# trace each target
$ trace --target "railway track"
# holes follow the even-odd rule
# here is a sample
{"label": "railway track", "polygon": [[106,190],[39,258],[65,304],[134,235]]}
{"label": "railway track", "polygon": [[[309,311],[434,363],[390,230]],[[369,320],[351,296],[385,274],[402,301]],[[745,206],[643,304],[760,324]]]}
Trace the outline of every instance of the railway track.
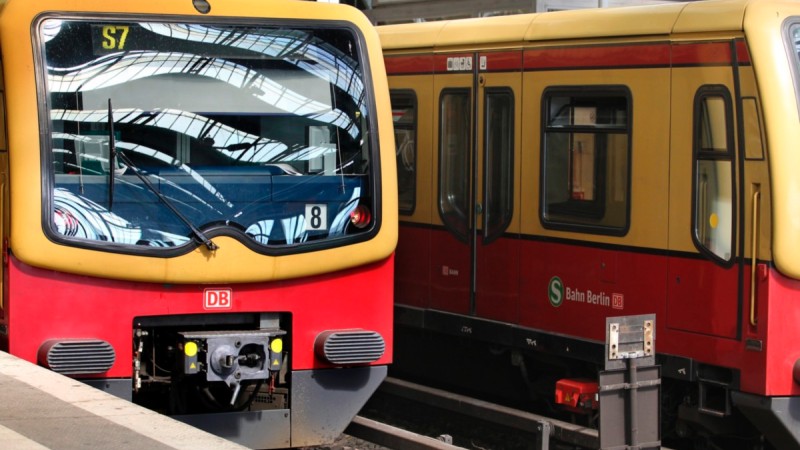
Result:
{"label": "railway track", "polygon": [[[541,450],[560,448],[599,448],[599,439],[597,430],[496,404],[462,395],[390,377],[382,385],[376,398],[377,403],[362,410],[362,415],[355,418],[346,431],[350,435],[392,449],[412,450],[482,448],[519,448]],[[409,424],[409,418],[397,418],[404,410],[421,422],[426,422],[427,408],[434,408],[438,411],[432,414],[448,415],[444,425],[428,425],[427,432],[449,431],[439,427],[453,426],[453,434],[442,432],[438,439],[410,429],[417,428],[421,424]],[[466,430],[485,434],[480,439],[487,439],[487,443],[476,443],[466,436],[467,445],[458,444],[458,435]],[[407,403],[405,407],[396,407],[398,398]],[[475,423],[487,424],[485,428],[476,429]],[[386,409],[392,409],[392,417],[387,418]],[[376,418],[366,417],[373,414]],[[506,438],[511,442],[502,442]]]}
{"label": "railway track", "polygon": [[463,450],[464,448],[452,444],[443,439],[434,438],[393,426],[389,424],[370,419],[362,416],[356,416],[346,430],[346,433],[357,438],[374,443],[389,449],[418,450]]}

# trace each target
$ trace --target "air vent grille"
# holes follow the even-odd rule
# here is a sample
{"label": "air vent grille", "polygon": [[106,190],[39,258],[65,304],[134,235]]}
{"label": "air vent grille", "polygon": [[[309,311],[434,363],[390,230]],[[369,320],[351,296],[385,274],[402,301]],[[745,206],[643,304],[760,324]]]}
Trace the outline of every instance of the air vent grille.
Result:
{"label": "air vent grille", "polygon": [[350,330],[346,331],[327,331],[318,336],[315,347],[318,356],[333,364],[342,365],[351,365],[371,363],[381,358],[386,350],[385,341],[378,332],[364,330]]}
{"label": "air vent grille", "polygon": [[86,374],[99,374],[107,371],[113,366],[115,359],[115,352],[113,348],[108,342],[100,340],[54,340],[45,342],[39,350],[39,363],[44,366],[58,373],[71,375]]}

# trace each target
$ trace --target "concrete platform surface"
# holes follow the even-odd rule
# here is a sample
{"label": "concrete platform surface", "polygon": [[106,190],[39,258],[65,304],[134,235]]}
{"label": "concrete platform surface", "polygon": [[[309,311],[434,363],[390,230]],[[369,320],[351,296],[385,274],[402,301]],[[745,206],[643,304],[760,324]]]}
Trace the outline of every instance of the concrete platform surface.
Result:
{"label": "concrete platform surface", "polygon": [[177,449],[196,450],[240,450],[244,447],[129,402],[74,380],[0,351],[0,449],[29,450],[71,450],[75,449],[88,450],[136,449],[161,450]]}

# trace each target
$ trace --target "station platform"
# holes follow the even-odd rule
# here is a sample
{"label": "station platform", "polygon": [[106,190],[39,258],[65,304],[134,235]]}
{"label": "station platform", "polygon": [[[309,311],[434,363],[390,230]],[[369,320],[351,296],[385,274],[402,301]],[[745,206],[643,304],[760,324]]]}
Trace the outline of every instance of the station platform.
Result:
{"label": "station platform", "polygon": [[149,450],[185,449],[190,450],[240,450],[244,447],[139,406],[74,380],[0,351],[0,448],[20,450],[127,449],[145,448]]}

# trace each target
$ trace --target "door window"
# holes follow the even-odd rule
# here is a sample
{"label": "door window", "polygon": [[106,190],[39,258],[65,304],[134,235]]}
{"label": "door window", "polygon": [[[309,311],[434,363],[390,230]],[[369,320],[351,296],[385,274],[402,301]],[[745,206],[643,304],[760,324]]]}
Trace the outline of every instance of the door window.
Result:
{"label": "door window", "polygon": [[486,90],[484,122],[485,136],[484,146],[485,150],[484,209],[484,244],[501,236],[510,223],[513,213],[513,189],[514,181],[513,177],[514,129],[514,96],[511,90],[504,88],[491,88]]}
{"label": "door window", "polygon": [[470,135],[470,122],[471,103],[469,90],[465,89],[444,90],[440,98],[440,129],[439,158],[439,209],[441,217],[446,227],[452,231],[459,239],[467,241],[469,228],[468,224],[470,199],[470,160],[471,156]]}
{"label": "door window", "polygon": [[732,258],[734,231],[733,221],[734,213],[733,164],[732,113],[730,96],[726,88],[721,86],[707,86],[700,89],[695,98],[694,127],[694,199],[695,205],[693,223],[693,236],[699,248],[721,262],[730,262]]}

